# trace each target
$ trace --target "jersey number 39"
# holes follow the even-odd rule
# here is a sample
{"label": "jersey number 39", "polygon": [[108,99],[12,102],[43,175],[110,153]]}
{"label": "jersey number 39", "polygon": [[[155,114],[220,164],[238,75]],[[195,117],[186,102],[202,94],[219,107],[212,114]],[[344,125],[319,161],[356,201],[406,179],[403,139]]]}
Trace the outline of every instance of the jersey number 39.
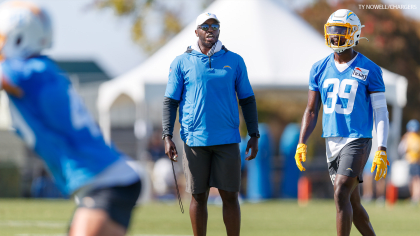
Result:
{"label": "jersey number 39", "polygon": [[[349,114],[352,112],[356,95],[357,93],[358,83],[356,80],[346,79],[341,81],[337,78],[331,78],[325,80],[323,84],[323,89],[327,89],[331,83],[333,86],[333,91],[327,93],[326,104],[323,104],[324,113],[327,114],[333,113],[334,111],[339,114]],[[338,97],[345,99],[348,99],[345,109],[342,104],[337,104]],[[331,102],[329,105],[327,101],[330,97]]]}

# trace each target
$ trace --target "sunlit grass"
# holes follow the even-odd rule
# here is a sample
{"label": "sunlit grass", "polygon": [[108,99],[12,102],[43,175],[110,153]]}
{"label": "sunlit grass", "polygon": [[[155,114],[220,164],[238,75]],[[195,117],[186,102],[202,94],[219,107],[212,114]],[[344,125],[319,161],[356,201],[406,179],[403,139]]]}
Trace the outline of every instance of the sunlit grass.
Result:
{"label": "sunlit grass", "polygon": [[[242,214],[242,224],[241,235],[248,236],[262,235],[266,236],[273,235],[291,235],[296,236],[311,235],[316,236],[335,235],[335,207],[332,200],[318,201],[312,201],[307,207],[299,207],[295,201],[284,201],[274,200],[255,204],[246,203],[241,206]],[[0,204],[0,235],[37,236],[65,235],[68,226],[68,222],[74,210],[74,202],[65,200],[17,200],[1,199]],[[186,204],[185,214],[181,214],[176,201],[169,204],[161,203],[153,203],[141,206],[136,209],[133,216],[129,233],[131,235],[192,235],[188,210],[188,204]],[[405,202],[400,202],[392,208],[379,207],[375,204],[370,204],[365,206],[369,214],[377,235],[386,236],[402,235],[407,236],[420,234],[420,208]],[[222,208],[219,206],[209,205],[208,236],[226,235],[222,217]],[[360,235],[353,226],[352,235]]]}

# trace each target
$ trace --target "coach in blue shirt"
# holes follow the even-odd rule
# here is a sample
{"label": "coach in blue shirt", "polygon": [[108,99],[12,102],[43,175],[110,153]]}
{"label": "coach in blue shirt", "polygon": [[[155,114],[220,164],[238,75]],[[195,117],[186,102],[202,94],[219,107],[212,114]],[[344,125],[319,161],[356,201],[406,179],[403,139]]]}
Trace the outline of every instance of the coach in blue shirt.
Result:
{"label": "coach in blue shirt", "polygon": [[238,97],[251,139],[248,143],[246,153],[251,149],[251,155],[246,160],[254,159],[258,151],[258,140],[259,136],[256,103],[253,91],[248,79],[246,67],[243,59],[237,54],[226,49],[218,39],[220,31],[220,22],[213,13],[204,13],[197,17],[195,33],[199,39],[182,54],[174,59],[170,67],[168,84],[165,93],[163,115],[163,138],[165,142],[165,151],[171,160],[176,161],[177,153],[175,145],[171,139],[178,105],[179,107],[179,121],[181,125],[181,137],[184,142],[184,150],[183,163],[187,186],[186,191],[192,193],[192,198],[190,208],[190,214],[193,230],[195,236],[206,234],[207,216],[207,200],[210,187],[214,187],[218,189],[223,201],[223,217],[228,236],[235,236],[240,234],[240,209],[238,201],[238,195],[240,187],[240,172],[241,164],[239,146],[240,141],[239,126]]}

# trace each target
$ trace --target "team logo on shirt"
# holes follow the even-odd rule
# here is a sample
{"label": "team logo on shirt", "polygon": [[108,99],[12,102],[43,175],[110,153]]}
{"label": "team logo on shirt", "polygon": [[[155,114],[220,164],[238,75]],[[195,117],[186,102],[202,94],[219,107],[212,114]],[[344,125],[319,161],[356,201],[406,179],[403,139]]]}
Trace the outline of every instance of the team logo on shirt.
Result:
{"label": "team logo on shirt", "polygon": [[223,68],[228,68],[233,69],[229,66],[227,65],[222,68],[225,69]]}
{"label": "team logo on shirt", "polygon": [[330,175],[331,180],[333,185],[334,185],[335,180],[336,176],[336,174],[332,174],[334,175]]}
{"label": "team logo on shirt", "polygon": [[352,77],[365,81],[366,81],[369,71],[369,70],[364,69],[359,67],[355,67],[354,71],[353,69]]}

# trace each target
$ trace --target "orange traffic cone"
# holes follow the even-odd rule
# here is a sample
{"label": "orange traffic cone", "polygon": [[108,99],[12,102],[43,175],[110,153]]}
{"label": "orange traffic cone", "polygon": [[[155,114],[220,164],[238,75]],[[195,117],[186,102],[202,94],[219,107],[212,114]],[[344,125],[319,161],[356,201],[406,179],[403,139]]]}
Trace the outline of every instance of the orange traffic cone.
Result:
{"label": "orange traffic cone", "polygon": [[395,204],[398,198],[398,188],[393,185],[392,183],[388,183],[386,189],[386,200],[388,205],[391,206]]}
{"label": "orange traffic cone", "polygon": [[299,206],[306,206],[308,203],[310,199],[311,195],[311,184],[308,178],[304,176],[300,178],[298,182],[298,202]]}

